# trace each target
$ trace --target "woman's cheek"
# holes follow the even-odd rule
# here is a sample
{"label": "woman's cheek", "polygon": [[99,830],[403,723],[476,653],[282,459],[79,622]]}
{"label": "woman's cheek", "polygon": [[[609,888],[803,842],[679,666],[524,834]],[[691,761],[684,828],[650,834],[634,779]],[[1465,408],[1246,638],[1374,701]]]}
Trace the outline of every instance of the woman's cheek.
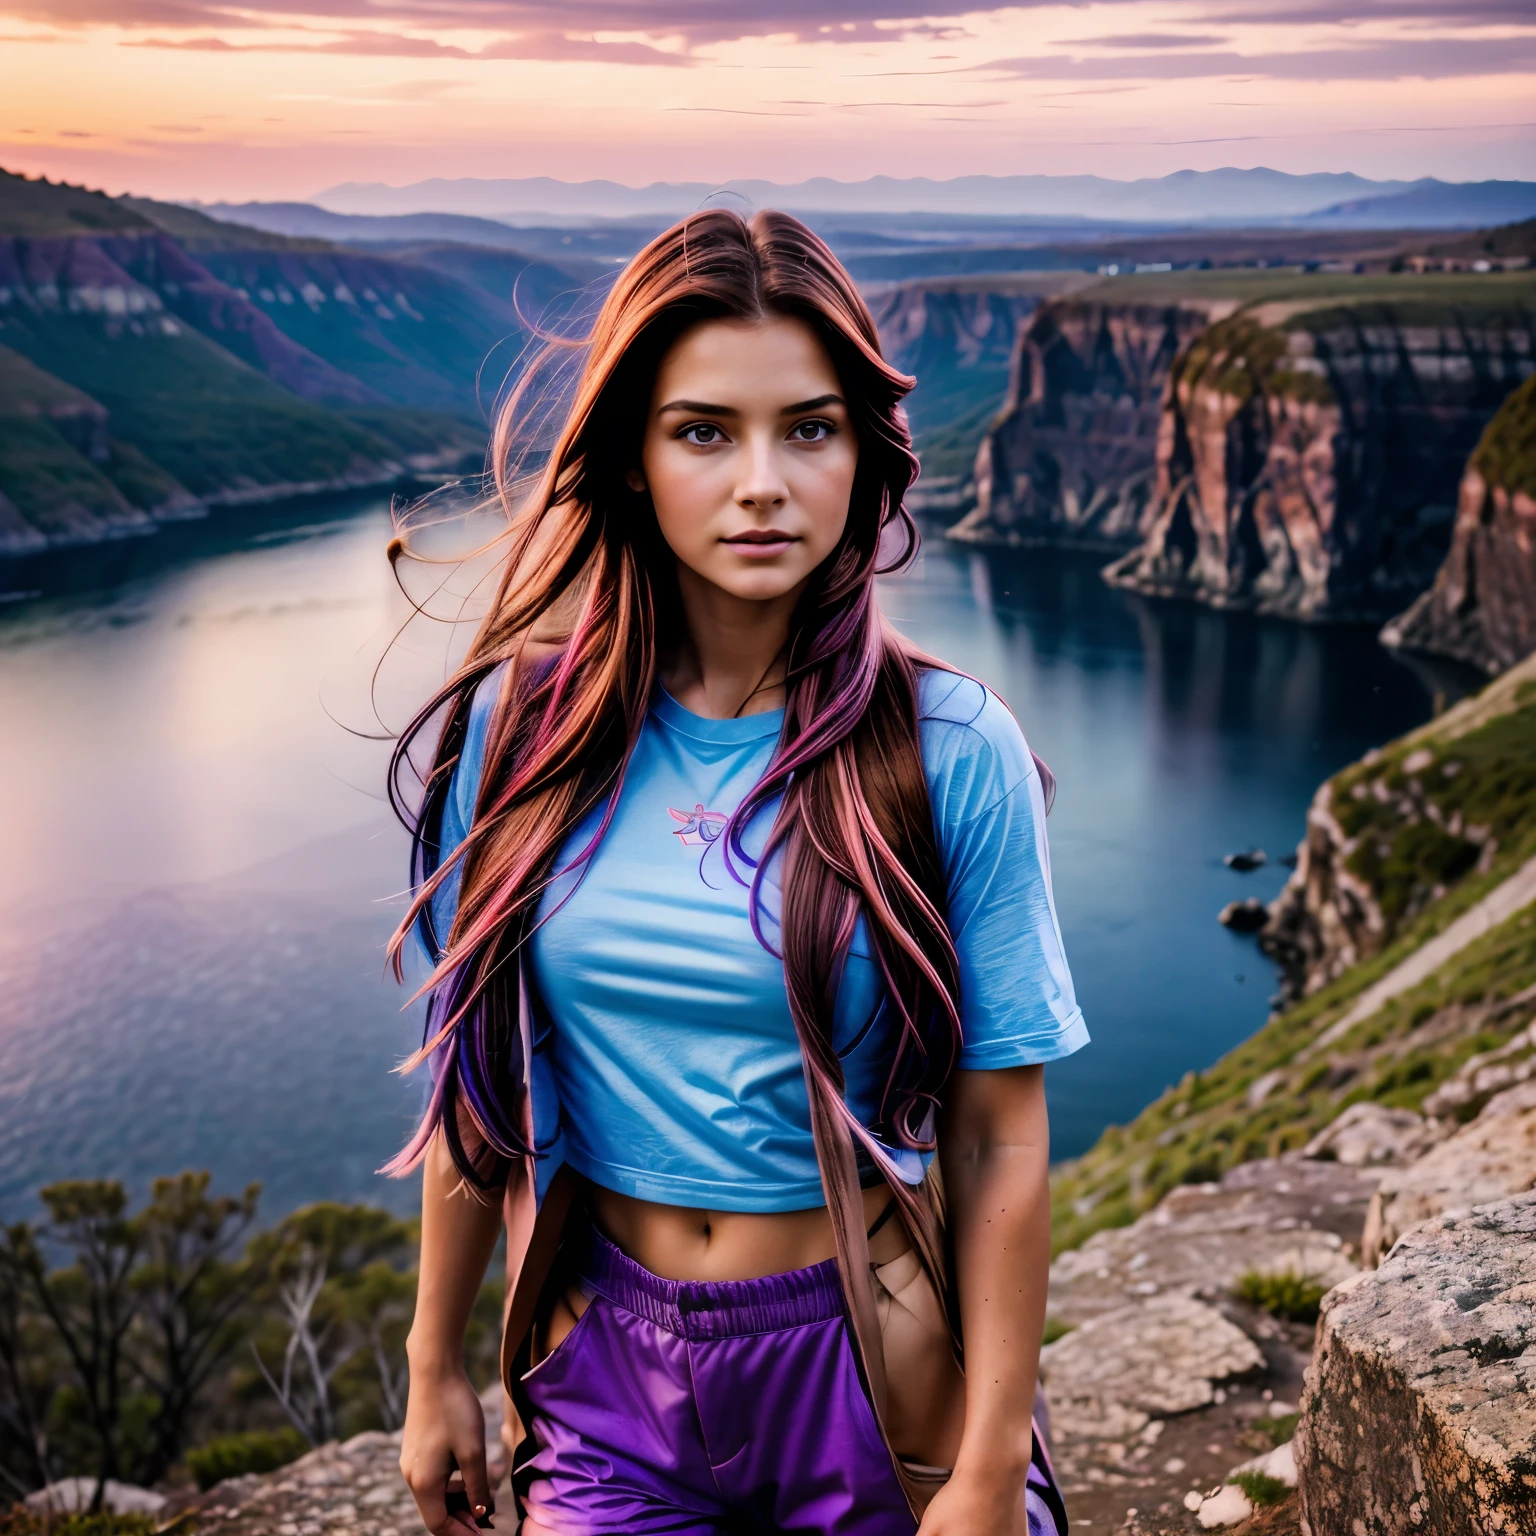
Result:
{"label": "woman's cheek", "polygon": [[695,461],[667,462],[664,456],[649,475],[653,501],[664,537],[675,552],[684,557],[696,556],[713,543],[711,522],[720,500],[709,468]]}

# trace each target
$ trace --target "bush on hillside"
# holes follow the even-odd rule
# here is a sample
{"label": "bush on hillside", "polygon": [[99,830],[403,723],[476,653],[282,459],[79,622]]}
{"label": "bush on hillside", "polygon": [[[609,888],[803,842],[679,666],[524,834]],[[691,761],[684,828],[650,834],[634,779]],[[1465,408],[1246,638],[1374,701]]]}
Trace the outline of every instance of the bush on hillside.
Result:
{"label": "bush on hillside", "polygon": [[285,1428],[274,1431],[253,1431],[220,1437],[187,1453],[186,1465],[202,1491],[228,1478],[275,1470],[294,1461],[309,1449],[307,1441],[296,1429]]}

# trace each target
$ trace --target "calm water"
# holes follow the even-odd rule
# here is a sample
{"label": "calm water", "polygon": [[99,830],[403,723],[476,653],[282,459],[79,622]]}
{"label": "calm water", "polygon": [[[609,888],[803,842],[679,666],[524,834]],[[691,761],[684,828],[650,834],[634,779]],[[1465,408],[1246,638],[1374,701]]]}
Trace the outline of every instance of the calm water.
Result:
{"label": "calm water", "polygon": [[[385,748],[354,733],[396,724],[444,667],[445,632],[413,626],[370,692],[373,668],[407,611],[385,564],[386,508],[365,503],[182,532],[127,554],[138,568],[91,592],[37,597],[0,606],[0,869],[0,1217],[22,1211],[47,1179],[114,1174],[141,1190],[153,1174],[209,1166],[224,1187],[262,1179],[268,1215],[321,1196],[410,1205],[413,1191],[371,1173],[399,1143],[419,1094],[389,1072],[417,1035],[382,973],[381,947],[398,913],[404,846],[380,799]],[[886,609],[918,642],[986,680],[1010,702],[1061,786],[1050,823],[1057,904],[1094,1045],[1049,1073],[1056,1155],[1073,1155],[1190,1068],[1205,1065],[1264,1021],[1274,976],[1250,942],[1221,930],[1214,916],[1234,896],[1273,897],[1286,873],[1278,864],[1244,877],[1222,866],[1222,853],[1255,844],[1278,856],[1298,842],[1308,799],[1323,776],[1432,712],[1429,687],[1359,630],[1314,630],[1139,600],[1103,586],[1093,558],[1041,553],[972,553],[933,541],[918,568],[886,588]]]}

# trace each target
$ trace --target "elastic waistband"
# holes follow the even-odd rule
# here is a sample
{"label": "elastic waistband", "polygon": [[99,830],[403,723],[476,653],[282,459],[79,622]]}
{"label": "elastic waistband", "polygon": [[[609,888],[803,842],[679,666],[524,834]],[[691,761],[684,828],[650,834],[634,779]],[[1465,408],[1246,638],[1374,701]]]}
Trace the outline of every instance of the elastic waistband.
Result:
{"label": "elastic waistband", "polygon": [[678,1336],[690,1339],[714,1339],[778,1331],[845,1316],[844,1298],[835,1258],[811,1267],[744,1281],[682,1282],[661,1278],[631,1260],[593,1227],[580,1269],[581,1280],[592,1293]]}

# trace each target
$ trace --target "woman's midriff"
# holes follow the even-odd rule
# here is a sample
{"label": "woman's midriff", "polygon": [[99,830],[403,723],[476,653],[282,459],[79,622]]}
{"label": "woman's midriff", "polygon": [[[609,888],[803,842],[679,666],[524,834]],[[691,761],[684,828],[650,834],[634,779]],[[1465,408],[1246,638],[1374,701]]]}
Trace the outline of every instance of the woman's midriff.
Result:
{"label": "woman's midriff", "polygon": [[[661,1278],[683,1281],[738,1281],[810,1267],[835,1256],[836,1249],[830,1217],[825,1208],[775,1213],[720,1212],[648,1202],[588,1183],[584,1193],[598,1229],[628,1257]],[[585,1310],[586,1298],[574,1288],[558,1299],[533,1347],[535,1361],[555,1350]],[[909,1244],[901,1223],[890,1219],[870,1240],[870,1260],[878,1265],[899,1257]],[[875,1224],[891,1197],[884,1183],[863,1190],[865,1227]]]}

